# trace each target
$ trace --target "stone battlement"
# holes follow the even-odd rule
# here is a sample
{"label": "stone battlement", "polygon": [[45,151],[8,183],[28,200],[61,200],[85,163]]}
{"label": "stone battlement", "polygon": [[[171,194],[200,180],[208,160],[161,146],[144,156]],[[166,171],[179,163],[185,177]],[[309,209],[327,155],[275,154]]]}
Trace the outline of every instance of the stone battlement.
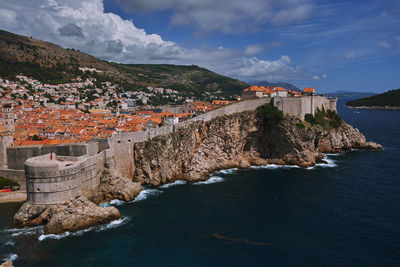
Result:
{"label": "stone battlement", "polygon": [[[27,186],[28,201],[33,204],[53,204],[63,202],[85,194],[99,185],[101,173],[106,163],[114,163],[119,172],[129,178],[133,178],[134,168],[134,144],[146,141],[158,136],[170,134],[178,129],[183,128],[198,121],[209,121],[218,117],[246,111],[254,110],[259,106],[270,102],[285,113],[303,119],[306,113],[314,114],[317,108],[336,111],[336,99],[330,99],[319,96],[311,96],[299,98],[292,98],[276,97],[242,101],[216,109],[175,125],[170,125],[144,131],[125,133],[114,133],[110,139],[97,139],[84,143],[44,147],[26,147],[12,148],[6,153],[16,157],[21,154],[24,161]],[[14,166],[18,166],[22,163],[20,158]],[[52,160],[49,152],[53,153]],[[29,157],[36,154],[40,156]]]}
{"label": "stone battlement", "polygon": [[105,164],[113,156],[109,148],[94,155],[83,155],[78,157],[66,156],[59,156],[52,153],[30,158],[25,163],[25,171],[27,186],[27,200],[32,203],[37,204],[53,204],[62,202],[73,199],[78,196],[84,195],[91,190],[97,188],[100,182],[100,176]]}

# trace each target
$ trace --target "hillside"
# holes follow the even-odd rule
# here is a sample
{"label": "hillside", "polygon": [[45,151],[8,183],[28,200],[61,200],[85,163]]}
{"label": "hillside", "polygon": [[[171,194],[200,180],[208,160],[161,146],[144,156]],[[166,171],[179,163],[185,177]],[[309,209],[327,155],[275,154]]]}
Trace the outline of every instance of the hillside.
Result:
{"label": "hillside", "polygon": [[57,84],[55,83],[67,82],[76,76],[85,74],[78,67],[90,67],[102,71],[102,74],[97,73],[89,74],[100,81],[109,80],[123,85],[126,90],[137,90],[149,86],[159,86],[192,93],[196,95],[205,91],[212,92],[221,91],[221,95],[227,96],[238,93],[249,85],[244,82],[223,76],[201,67],[195,66],[135,64],[120,64],[107,62],[77,50],[71,49],[66,49],[54,44],[0,30],[0,72],[4,78],[11,78],[20,73],[30,76],[43,82]]}
{"label": "hillside", "polygon": [[298,92],[302,92],[303,91],[296,86],[292,84],[288,83],[277,82],[273,82],[261,81],[263,82],[258,82],[253,85],[260,86],[268,86],[277,87],[281,87],[285,89],[294,91]]}
{"label": "hillside", "polygon": [[346,105],[352,107],[357,107],[378,108],[400,108],[400,89],[395,89],[397,90],[391,90],[387,92],[381,94],[363,98],[347,102]]}

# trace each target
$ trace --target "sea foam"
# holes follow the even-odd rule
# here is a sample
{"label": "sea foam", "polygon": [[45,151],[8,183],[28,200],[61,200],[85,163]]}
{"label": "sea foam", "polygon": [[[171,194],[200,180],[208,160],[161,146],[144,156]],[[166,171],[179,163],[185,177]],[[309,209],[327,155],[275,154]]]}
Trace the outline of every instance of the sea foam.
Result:
{"label": "sea foam", "polygon": [[221,177],[217,176],[211,176],[208,180],[204,181],[196,182],[193,183],[193,185],[199,185],[210,184],[222,182],[225,180]]}
{"label": "sea foam", "polygon": [[18,255],[14,253],[9,253],[11,254],[8,254],[6,258],[3,259],[3,261],[15,261],[18,257]]}
{"label": "sea foam", "polygon": [[13,240],[9,240],[3,245],[6,246],[14,246],[15,245],[15,241]]}
{"label": "sea foam", "polygon": [[165,184],[158,187],[160,188],[167,188],[179,185],[186,184],[187,182],[183,180],[178,180],[176,181],[175,181],[171,183]]}
{"label": "sea foam", "polygon": [[134,202],[135,202],[147,199],[148,197],[153,195],[157,195],[161,193],[162,193],[162,191],[157,189],[144,189],[146,190],[142,190],[139,194],[133,201]]}
{"label": "sea foam", "polygon": [[118,199],[114,199],[110,201],[111,206],[112,205],[117,205],[115,206],[121,205],[125,203],[126,202]]}
{"label": "sea foam", "polygon": [[42,241],[46,239],[55,239],[57,240],[62,239],[69,236],[82,236],[84,233],[92,231],[99,232],[114,228],[115,228],[124,224],[129,221],[130,217],[123,217],[121,218],[110,222],[110,223],[103,225],[99,225],[88,228],[87,229],[79,230],[75,232],[65,232],[61,234],[57,235],[53,234],[46,234],[48,235],[43,234],[38,237],[38,241]]}
{"label": "sea foam", "polygon": [[39,233],[43,230],[44,226],[38,226],[34,227],[26,227],[19,229],[16,228],[6,229],[1,232],[9,233],[13,233],[10,235],[13,237],[15,237],[23,235],[34,235]]}
{"label": "sea foam", "polygon": [[232,174],[237,172],[238,170],[238,168],[233,168],[229,169],[223,170],[216,172],[216,174]]}
{"label": "sea foam", "polygon": [[252,166],[249,168],[256,169],[277,169],[281,168],[286,169],[296,168],[300,168],[299,166],[295,165],[286,165],[270,164],[266,164],[268,165]]}
{"label": "sea foam", "polygon": [[318,163],[313,166],[306,168],[307,170],[311,170],[317,168],[317,167],[328,168],[337,167],[336,161],[332,159],[331,159],[327,156],[338,155],[336,154],[324,154],[323,160],[327,163]]}

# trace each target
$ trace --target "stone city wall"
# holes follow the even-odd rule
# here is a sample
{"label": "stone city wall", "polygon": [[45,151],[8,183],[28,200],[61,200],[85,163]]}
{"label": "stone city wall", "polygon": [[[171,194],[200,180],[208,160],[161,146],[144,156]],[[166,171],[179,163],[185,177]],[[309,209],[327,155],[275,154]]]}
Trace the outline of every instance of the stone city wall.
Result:
{"label": "stone city wall", "polygon": [[50,153],[54,153],[61,156],[71,156],[78,157],[84,155],[93,155],[97,153],[98,147],[97,149],[98,143],[71,143],[73,144],[50,145],[40,145],[24,146],[8,147],[7,150],[8,169],[24,170],[24,165],[27,159],[38,156]]}

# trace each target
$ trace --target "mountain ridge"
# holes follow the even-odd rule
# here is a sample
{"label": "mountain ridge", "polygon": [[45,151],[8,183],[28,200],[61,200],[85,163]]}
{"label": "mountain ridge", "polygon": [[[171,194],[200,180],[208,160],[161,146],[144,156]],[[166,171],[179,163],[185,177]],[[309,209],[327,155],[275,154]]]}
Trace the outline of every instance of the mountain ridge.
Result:
{"label": "mountain ridge", "polygon": [[111,80],[115,83],[123,85],[126,90],[131,91],[145,88],[148,86],[157,87],[157,86],[169,88],[193,94],[201,94],[207,92],[216,92],[221,91],[220,95],[226,95],[239,94],[242,90],[250,85],[242,81],[221,75],[204,68],[194,65],[150,64],[124,64],[105,61],[75,49],[64,48],[55,44],[16,34],[0,30],[0,72],[7,77],[12,77],[20,73],[30,76],[43,82],[54,83],[60,83],[69,81],[78,75],[82,75],[85,73],[79,70],[80,67],[95,68],[102,72],[89,74],[100,81],[107,80]]}

